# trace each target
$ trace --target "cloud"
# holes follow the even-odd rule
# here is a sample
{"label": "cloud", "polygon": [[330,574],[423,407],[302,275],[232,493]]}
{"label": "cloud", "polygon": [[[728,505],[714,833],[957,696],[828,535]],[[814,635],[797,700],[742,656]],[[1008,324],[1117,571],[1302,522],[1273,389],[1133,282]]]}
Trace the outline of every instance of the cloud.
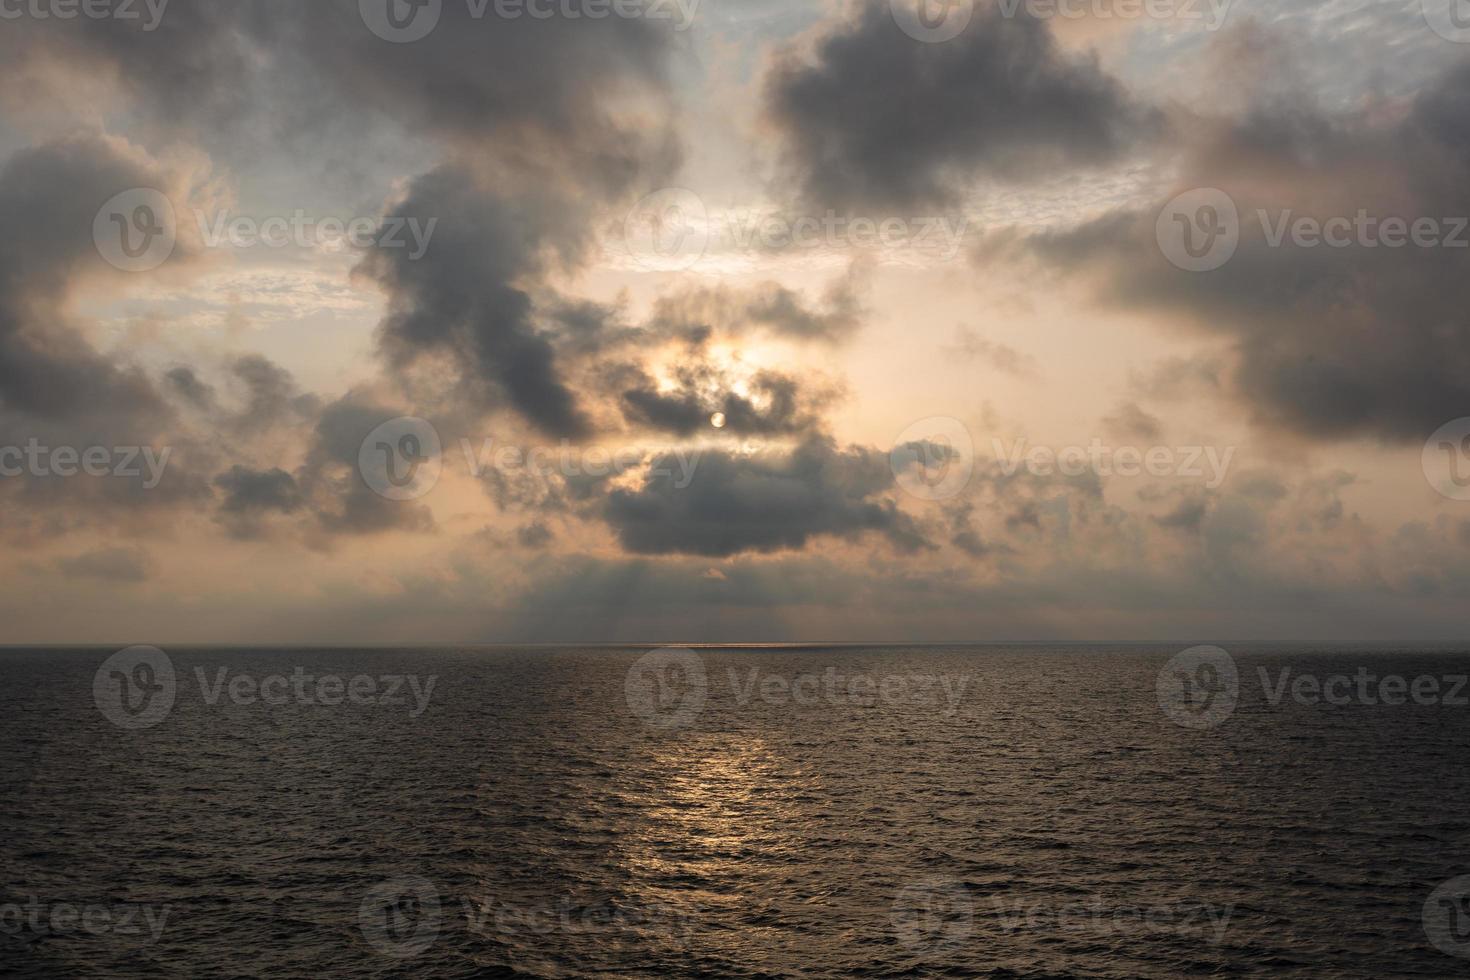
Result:
{"label": "cloud", "polygon": [[854,539],[870,532],[885,538],[899,551],[913,552],[929,546],[912,519],[888,496],[894,481],[885,455],[861,448],[839,449],[827,440],[812,437],[788,453],[770,452],[746,456],[711,450],[700,455],[688,486],[679,486],[681,474],[677,461],[668,456],[654,461],[639,489],[612,491],[601,512],[627,551],[638,554],[687,554],[715,556],[802,549],[818,535]]}
{"label": "cloud", "polygon": [[515,283],[541,274],[543,253],[552,238],[575,239],[577,232],[555,225],[558,217],[575,223],[575,216],[549,214],[558,207],[553,202],[502,199],[471,171],[450,166],[415,179],[394,214],[441,221],[431,250],[415,260],[406,249],[381,246],[369,251],[358,270],[376,281],[387,291],[390,311],[380,328],[383,353],[392,369],[401,372],[429,359],[457,376],[462,399],[487,410],[506,402],[549,435],[574,438],[588,434],[592,426],[561,374],[552,341],[538,330],[532,297]]}
{"label": "cloud", "polygon": [[156,126],[176,128],[247,157],[263,144],[282,144],[315,162],[324,146],[351,148],[386,125],[458,145],[474,144],[478,155],[530,175],[550,161],[567,165],[562,175],[606,188],[626,183],[649,157],[678,154],[670,128],[658,120],[668,90],[667,63],[675,44],[672,24],[648,18],[561,18],[553,25],[529,18],[474,17],[471,3],[444,3],[434,32],[411,44],[388,43],[367,30],[357,0],[268,0],[226,5],[174,0],[152,30],[144,18],[24,18],[7,20],[0,53],[29,99],[82,107],[88,100],[115,99]]}
{"label": "cloud", "polygon": [[967,362],[981,361],[999,372],[1024,379],[1034,379],[1039,376],[1039,368],[1034,358],[1007,345],[982,337],[974,330],[962,325],[956,331],[956,341],[954,345],[943,348],[942,352],[945,356]]}
{"label": "cloud", "polygon": [[[1468,247],[1387,246],[1376,231],[1359,236],[1355,223],[1399,218],[1407,228],[1424,218],[1470,245],[1470,122],[1470,65],[1461,65],[1435,80],[1407,105],[1332,114],[1298,101],[1255,103],[1241,118],[1198,120],[1191,128],[1183,178],[1152,207],[1117,211],[1075,228],[1033,236],[1031,248],[1060,271],[1090,274],[1099,297],[1108,304],[1165,314],[1230,342],[1235,364],[1230,391],[1249,406],[1258,424],[1322,440],[1366,437],[1416,443],[1470,405],[1470,278],[1463,273]],[[1160,249],[1154,226],[1166,199],[1194,187],[1219,188],[1231,197],[1239,214],[1240,242],[1232,257],[1213,270],[1192,273],[1171,266]],[[1339,245],[1294,243],[1289,232],[1274,246],[1274,231],[1302,217],[1321,223],[1337,218]],[[1178,386],[1208,384],[1210,371],[1176,365]]]}
{"label": "cloud", "polygon": [[737,383],[730,373],[703,360],[680,365],[674,370],[673,387],[659,388],[645,375],[621,394],[624,417],[637,426],[684,436],[710,432],[715,414],[724,415],[723,428],[729,435],[788,435],[819,432],[824,429],[823,411],[837,398],[837,390],[818,384],[803,384],[792,377],[773,370],[760,370],[738,383],[744,392],[735,390]]}
{"label": "cloud", "polygon": [[1058,47],[1045,23],[1025,15],[1007,18],[991,4],[977,4],[973,20],[961,35],[943,44],[920,44],[897,28],[887,2],[860,0],[853,14],[817,39],[810,58],[790,51],[776,61],[766,79],[766,113],[785,145],[785,164],[807,203],[842,210],[954,207],[975,178],[1026,179],[1115,160],[1149,128],[1149,115],[1134,106],[1125,90],[1092,60],[1074,57]]}
{"label": "cloud", "polygon": [[1104,430],[1115,437],[1127,440],[1153,441],[1159,439],[1162,433],[1162,423],[1158,418],[1148,413],[1135,402],[1128,401],[1119,405],[1113,414],[1103,418],[1102,423]]}
{"label": "cloud", "polygon": [[169,417],[168,408],[140,370],[105,359],[88,343],[69,310],[73,292],[84,282],[100,279],[111,271],[104,265],[93,239],[93,222],[101,205],[121,191],[142,186],[181,189],[186,178],[123,141],[94,135],[78,135],[22,150],[0,168],[0,245],[0,408],[46,419],[107,418],[118,430],[133,426],[155,427]]}
{"label": "cloud", "polygon": [[124,584],[131,584],[145,581],[150,577],[151,563],[146,553],[138,549],[124,548],[105,548],[58,560],[55,565],[61,573],[71,578],[89,579]]}

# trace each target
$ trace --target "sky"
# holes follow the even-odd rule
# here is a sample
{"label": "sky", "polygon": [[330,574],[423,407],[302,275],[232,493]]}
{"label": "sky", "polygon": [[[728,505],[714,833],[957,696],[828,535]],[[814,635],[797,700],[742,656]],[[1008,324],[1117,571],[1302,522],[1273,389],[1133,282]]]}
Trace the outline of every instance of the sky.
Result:
{"label": "sky", "polygon": [[0,546],[0,643],[535,643],[1461,640],[1470,579],[1470,11],[1462,1],[1361,2],[1289,0],[469,0],[0,0]]}

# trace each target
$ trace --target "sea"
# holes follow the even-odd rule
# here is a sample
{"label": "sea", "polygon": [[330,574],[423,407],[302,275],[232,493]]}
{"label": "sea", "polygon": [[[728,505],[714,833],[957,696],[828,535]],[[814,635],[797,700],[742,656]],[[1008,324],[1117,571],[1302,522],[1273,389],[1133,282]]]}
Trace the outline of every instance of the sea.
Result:
{"label": "sea", "polygon": [[1202,976],[1447,977],[1470,975],[1470,653],[1458,648],[1224,645],[768,646],[0,649],[0,975],[42,977],[888,977],[1117,978]]}

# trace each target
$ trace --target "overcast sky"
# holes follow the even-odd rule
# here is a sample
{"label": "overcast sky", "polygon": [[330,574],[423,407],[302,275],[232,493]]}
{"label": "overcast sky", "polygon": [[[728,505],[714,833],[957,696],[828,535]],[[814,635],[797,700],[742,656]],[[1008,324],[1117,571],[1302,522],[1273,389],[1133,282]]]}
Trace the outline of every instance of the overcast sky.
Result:
{"label": "overcast sky", "polygon": [[240,0],[232,3],[0,0],[0,540],[8,557],[0,586],[2,642],[254,643],[1450,639],[1463,637],[1470,559],[1470,20],[1439,0],[1038,0],[821,3],[801,0]]}

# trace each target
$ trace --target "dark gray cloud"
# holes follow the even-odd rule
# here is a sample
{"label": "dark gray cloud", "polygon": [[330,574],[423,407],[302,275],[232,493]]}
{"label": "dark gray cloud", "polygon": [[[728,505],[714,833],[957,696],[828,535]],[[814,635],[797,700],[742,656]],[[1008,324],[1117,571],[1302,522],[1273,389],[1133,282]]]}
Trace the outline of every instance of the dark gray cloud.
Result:
{"label": "dark gray cloud", "polygon": [[93,136],[76,136],[24,150],[8,160],[0,175],[0,295],[0,408],[46,419],[106,418],[118,429],[155,427],[169,418],[169,410],[141,370],[113,362],[99,354],[72,325],[67,305],[77,281],[104,271],[92,237],[93,222],[100,205],[119,192],[133,187],[166,184],[166,176],[120,142]]}
{"label": "dark gray cloud", "polygon": [[180,366],[165,372],[164,381],[166,389],[176,394],[190,406],[201,411],[211,411],[215,407],[216,399],[215,388],[201,379],[193,368],[188,366]]}
{"label": "dark gray cloud", "polygon": [[226,146],[236,158],[288,139],[291,150],[353,167],[352,155],[323,149],[349,147],[385,123],[457,143],[474,143],[478,152],[529,173],[549,161],[563,162],[589,186],[624,186],[652,155],[671,157],[677,152],[668,127],[650,123],[647,105],[664,100],[668,57],[674,46],[673,24],[651,18],[508,19],[495,16],[493,5],[476,19],[469,3],[445,2],[435,31],[415,43],[389,43],[367,29],[356,0],[261,0],[240,4],[218,4],[203,0],[172,0],[155,29],[144,30],[148,18],[9,19],[0,41],[0,54],[32,99],[61,85],[78,89],[72,96],[122,95],[132,109],[155,125],[186,127],[204,143]]}
{"label": "dark gray cloud", "polygon": [[313,440],[305,461],[295,474],[296,483],[311,507],[315,530],[324,534],[323,544],[333,535],[368,535],[392,531],[429,532],[435,528],[430,509],[414,501],[394,501],[381,496],[368,487],[359,468],[359,454],[365,439],[381,424],[404,414],[384,407],[362,393],[351,392],[324,408],[314,429]]}
{"label": "dark gray cloud", "polygon": [[870,533],[885,537],[897,550],[911,552],[930,546],[910,517],[898,509],[891,495],[893,480],[886,455],[860,448],[840,450],[829,441],[813,437],[791,451],[741,455],[709,450],[700,455],[688,486],[682,486],[679,462],[670,456],[654,460],[640,489],[613,491],[601,512],[627,551],[642,554],[687,554],[726,556],[748,551],[767,552],[804,548],[814,537],[829,536],[851,539]]}
{"label": "dark gray cloud", "polygon": [[715,414],[723,415],[723,430],[732,435],[786,435],[818,432],[824,428],[823,411],[837,398],[837,390],[817,384],[804,385],[794,378],[772,370],[757,371],[745,384],[746,393],[737,392],[728,373],[703,361],[681,364],[675,372],[675,388],[661,391],[646,375],[621,395],[624,417],[633,425],[683,436],[712,432]]}
{"label": "dark gray cloud", "polygon": [[392,369],[401,373],[429,360],[457,376],[462,398],[487,410],[506,403],[551,436],[570,437],[586,435],[592,426],[558,366],[553,341],[539,330],[532,297],[515,283],[540,274],[542,253],[550,240],[577,241],[576,215],[558,213],[555,201],[504,200],[470,170],[446,166],[415,180],[394,214],[440,221],[430,250],[415,260],[407,249],[380,247],[371,250],[359,268],[388,292],[389,312],[381,327],[382,350]]}
{"label": "dark gray cloud", "polygon": [[[1239,213],[1240,245],[1224,266],[1199,273],[1171,266],[1158,245],[1155,226],[1164,198],[1152,209],[1112,213],[1084,226],[1031,239],[1036,252],[1059,269],[1093,274],[1101,296],[1109,303],[1168,314],[1231,342],[1236,359],[1232,392],[1248,404],[1257,422],[1325,440],[1364,436],[1416,443],[1470,405],[1470,279],[1464,274],[1470,247],[1384,245],[1380,225],[1385,219],[1432,220],[1440,233],[1470,243],[1464,224],[1470,206],[1470,64],[1445,74],[1398,111],[1333,115],[1294,103],[1258,105],[1240,119],[1196,124],[1183,178],[1167,197],[1191,187],[1217,187],[1231,196]],[[1360,213],[1378,227],[1362,236],[1351,227],[1344,246],[1294,244],[1290,233],[1275,247],[1269,238],[1285,219],[1357,221]],[[1194,380],[1182,383],[1207,385],[1210,373],[1189,369]]]}
{"label": "dark gray cloud", "polygon": [[291,515],[303,509],[305,501],[294,477],[282,469],[256,470],[238,464],[215,479],[214,485],[224,495],[218,510],[218,519],[232,537],[247,540],[264,537],[270,529],[270,518],[276,515]]}
{"label": "dark gray cloud", "polygon": [[1155,517],[1154,521],[1161,527],[1197,532],[1200,530],[1207,512],[1207,502],[1203,497],[1191,496],[1180,500],[1176,507],[1162,516]]}
{"label": "dark gray cloud", "polygon": [[248,433],[262,431],[283,422],[312,422],[321,409],[317,396],[301,392],[290,372],[260,355],[251,354],[234,358],[229,365],[230,378],[244,393],[244,403],[231,419],[232,426]]}
{"label": "dark gray cloud", "polygon": [[973,20],[961,35],[943,44],[918,43],[898,28],[885,0],[860,0],[853,15],[819,40],[810,60],[790,52],[778,62],[766,80],[767,113],[787,144],[786,160],[804,199],[816,205],[848,211],[865,207],[916,208],[953,205],[973,178],[983,175],[1011,179],[1036,177],[1065,167],[1101,163],[1119,156],[1148,124],[1147,115],[1134,107],[1123,89],[1091,60],[1072,57],[1057,46],[1046,24],[1023,14],[1007,19],[993,5],[977,4]]}
{"label": "dark gray cloud", "polygon": [[701,343],[715,333],[736,338],[756,331],[791,340],[836,343],[850,339],[860,329],[865,312],[862,294],[863,266],[856,264],[846,274],[829,283],[818,302],[812,302],[799,293],[772,280],[744,289],[720,285],[690,288],[658,298],[645,329],[654,334]]}
{"label": "dark gray cloud", "polygon": [[554,534],[543,522],[534,521],[518,528],[516,532],[516,540],[523,547],[530,549],[542,549],[554,539]]}
{"label": "dark gray cloud", "polygon": [[[554,436],[586,435],[592,428],[558,364],[559,331],[576,325],[534,305],[546,262],[575,267],[591,244],[595,215],[637,190],[664,183],[680,159],[666,74],[676,45],[672,22],[655,18],[501,18],[492,7],[476,18],[466,3],[444,3],[436,30],[416,43],[393,44],[371,33],[355,0],[323,0],[309,5],[283,0],[233,5],[174,0],[155,31],[119,18],[9,22],[0,49],[36,102],[66,110],[78,95],[117,94],[151,134],[180,134],[241,164],[261,145],[278,148],[303,167],[356,168],[360,140],[405,133],[432,138],[414,158],[449,160],[414,182],[390,216],[437,221],[428,254],[417,260],[380,242],[359,270],[388,291],[392,313],[383,326],[384,352],[395,369],[449,365],[462,381],[452,396],[483,411],[507,404]],[[280,399],[269,391],[252,392],[241,426],[257,425]],[[37,398],[50,389],[96,390],[88,386],[32,384]],[[358,155],[387,165],[382,147]],[[170,383],[185,400],[203,391],[178,389],[179,376]],[[270,384],[270,378],[239,374],[247,384]],[[137,178],[122,186],[152,186]]]}

